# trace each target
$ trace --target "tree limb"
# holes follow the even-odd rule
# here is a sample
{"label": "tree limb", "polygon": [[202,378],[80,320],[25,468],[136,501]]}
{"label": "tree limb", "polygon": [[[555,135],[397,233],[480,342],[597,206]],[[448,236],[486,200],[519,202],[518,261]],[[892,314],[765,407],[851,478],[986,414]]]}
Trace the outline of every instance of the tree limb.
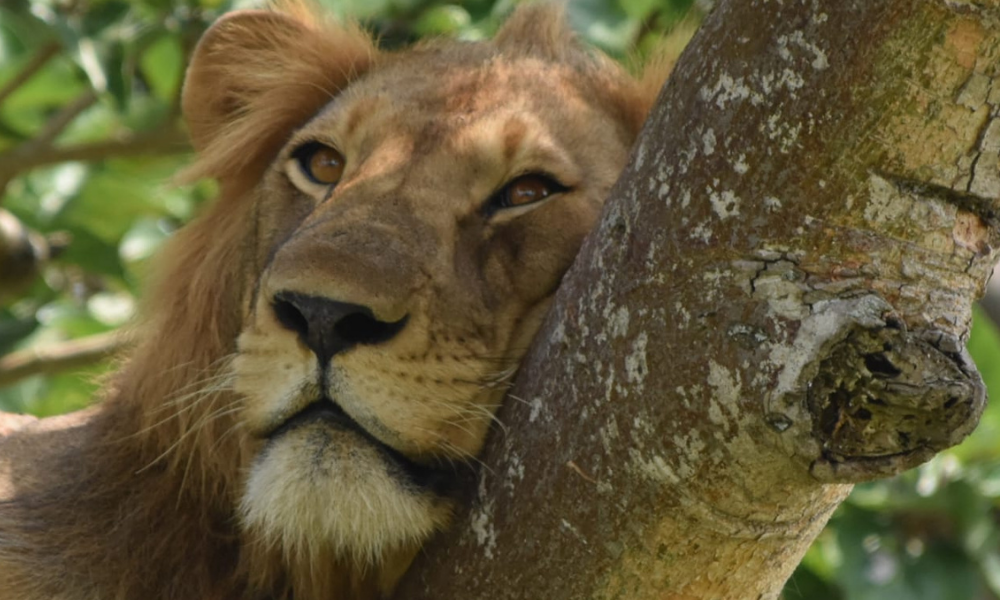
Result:
{"label": "tree limb", "polygon": [[50,147],[27,156],[14,159],[8,164],[4,164],[2,169],[11,171],[22,172],[39,167],[71,161],[83,161],[94,162],[122,156],[173,154],[189,150],[187,134],[180,128],[172,124],[153,131],[125,134],[113,139],[98,142],[84,143],[60,147]]}
{"label": "tree limb", "polygon": [[519,598],[629,600],[773,599],[853,482],[899,473],[958,441],[974,427],[985,403],[983,383],[962,348],[975,298],[981,293],[1000,246],[997,130],[1000,125],[1000,33],[995,13],[937,0],[869,0],[755,3],[729,0],[716,7],[679,62],[596,229],[567,276],[511,394],[499,417],[507,426],[488,441],[478,488],[452,530],[426,549],[395,595],[408,600],[498,600]]}
{"label": "tree limb", "polygon": [[118,351],[125,344],[119,332],[113,331],[72,340],[58,344],[19,351],[0,358],[0,387],[8,386],[33,375],[50,375],[84,367],[108,358]]}
{"label": "tree limb", "polygon": [[[172,123],[150,131],[122,135],[116,138],[104,141],[63,146],[42,145],[34,146],[30,152],[20,152],[16,148],[0,156],[0,198],[7,184],[17,175],[35,168],[72,161],[81,161],[94,162],[116,157],[142,155],[165,155],[181,153],[190,149],[187,134],[179,127]],[[25,143],[34,145],[34,140]]]}

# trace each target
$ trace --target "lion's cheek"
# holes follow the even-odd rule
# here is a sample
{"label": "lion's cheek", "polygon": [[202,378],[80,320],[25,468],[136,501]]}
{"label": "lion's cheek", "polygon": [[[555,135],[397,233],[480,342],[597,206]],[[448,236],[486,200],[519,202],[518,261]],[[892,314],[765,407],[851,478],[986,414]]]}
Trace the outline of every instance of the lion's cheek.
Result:
{"label": "lion's cheek", "polygon": [[269,442],[255,460],[249,472],[241,505],[241,515],[245,527],[268,543],[279,543],[286,548],[300,550],[319,544],[325,550],[366,563],[375,562],[382,555],[420,542],[447,523],[451,505],[428,492],[401,485],[398,477],[390,473],[383,457],[354,433],[316,424],[302,426]]}
{"label": "lion's cheek", "polygon": [[240,351],[232,363],[234,391],[245,399],[241,416],[248,430],[257,434],[273,429],[303,407],[303,403],[314,400],[320,393],[316,375],[315,358],[292,340],[284,339],[288,336],[268,336],[248,331],[240,336],[238,343]]}

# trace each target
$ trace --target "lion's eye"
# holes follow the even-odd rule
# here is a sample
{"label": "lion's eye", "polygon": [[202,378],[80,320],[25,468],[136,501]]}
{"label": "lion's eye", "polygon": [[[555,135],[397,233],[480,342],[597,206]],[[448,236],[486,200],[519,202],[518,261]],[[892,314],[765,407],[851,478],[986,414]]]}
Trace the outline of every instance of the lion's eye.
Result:
{"label": "lion's eye", "polygon": [[509,182],[492,197],[488,205],[488,211],[492,212],[498,210],[523,206],[537,202],[555,194],[565,192],[568,188],[549,176],[537,173],[533,173],[520,176]]}
{"label": "lion's eye", "polygon": [[297,149],[293,154],[303,174],[313,182],[323,185],[333,185],[339,182],[343,174],[346,162],[342,154],[337,150],[329,146],[315,142],[311,142]]}

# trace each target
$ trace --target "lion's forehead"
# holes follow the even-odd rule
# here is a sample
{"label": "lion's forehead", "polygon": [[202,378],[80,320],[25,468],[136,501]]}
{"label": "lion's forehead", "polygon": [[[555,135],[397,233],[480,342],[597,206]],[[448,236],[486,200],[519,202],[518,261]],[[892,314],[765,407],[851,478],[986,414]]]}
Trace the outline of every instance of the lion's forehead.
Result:
{"label": "lion's forehead", "polygon": [[455,114],[468,113],[480,113],[509,104],[511,100],[569,95],[574,93],[574,83],[578,83],[580,78],[566,65],[529,56],[515,57],[471,51],[465,53],[463,45],[457,45],[448,52],[416,52],[398,55],[376,66],[364,77],[358,80],[356,87],[363,87],[389,93],[416,106],[421,106],[430,110]]}
{"label": "lion's forehead", "polygon": [[592,110],[564,66],[531,59],[505,61],[493,60],[454,60],[440,64],[409,60],[395,61],[360,78],[321,111],[309,125],[310,129],[325,130],[343,138],[366,138],[367,143],[408,140],[416,153],[438,147],[453,152],[472,149],[477,141],[497,140],[511,147],[530,140],[522,136],[525,129],[558,131]]}

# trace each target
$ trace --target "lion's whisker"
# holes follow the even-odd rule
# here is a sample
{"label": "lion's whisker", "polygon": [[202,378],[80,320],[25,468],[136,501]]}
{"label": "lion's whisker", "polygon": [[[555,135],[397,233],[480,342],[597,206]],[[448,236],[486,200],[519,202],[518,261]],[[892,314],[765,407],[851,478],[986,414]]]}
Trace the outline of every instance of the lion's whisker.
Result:
{"label": "lion's whisker", "polygon": [[204,415],[191,427],[186,431],[172,444],[162,453],[146,465],[135,472],[137,475],[147,470],[179,448],[181,444],[203,428],[208,423],[217,418],[238,412],[240,407],[234,407],[235,402],[231,402],[224,405],[220,408]]}

